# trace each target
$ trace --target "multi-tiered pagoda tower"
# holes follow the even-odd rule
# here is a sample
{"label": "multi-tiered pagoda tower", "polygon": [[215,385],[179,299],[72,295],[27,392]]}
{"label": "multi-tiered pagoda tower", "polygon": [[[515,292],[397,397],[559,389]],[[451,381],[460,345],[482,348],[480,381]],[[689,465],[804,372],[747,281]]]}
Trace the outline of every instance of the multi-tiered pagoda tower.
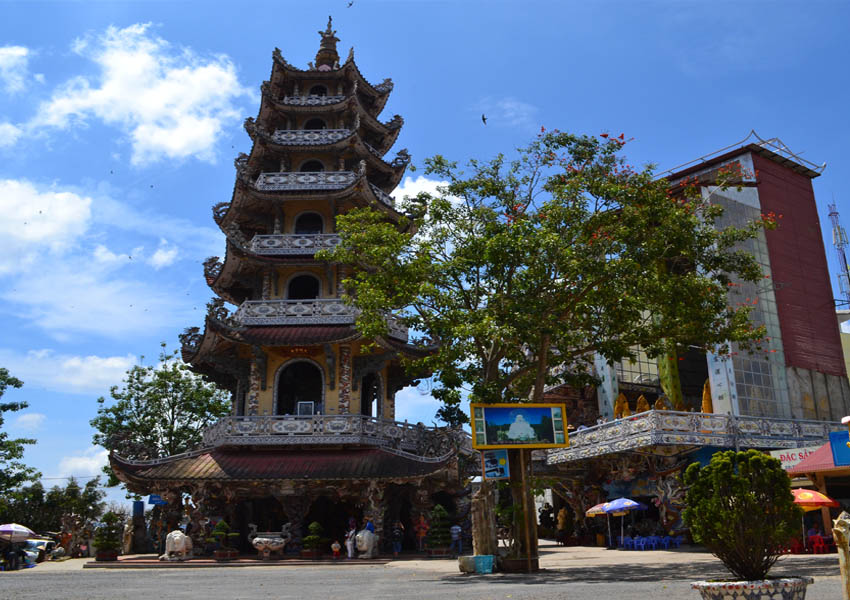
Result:
{"label": "multi-tiered pagoda tower", "polygon": [[[135,462],[112,456],[112,467],[130,490],[165,495],[173,507],[180,496],[190,493],[200,516],[225,515],[244,533],[250,522],[269,532],[290,521],[297,539],[310,521],[320,521],[331,537],[342,537],[350,517],[372,517],[379,533],[390,520],[410,521],[437,502],[456,508],[453,496],[460,490],[455,445],[445,431],[394,421],[396,392],[411,382],[399,364],[400,353],[422,353],[425,349],[408,343],[406,329],[390,324],[388,337],[364,340],[354,327],[356,312],[339,298],[343,267],[315,259],[315,251],[338,244],[334,217],[356,207],[370,206],[384,213],[390,222],[401,218],[389,193],[398,185],[410,158],[403,149],[391,161],[384,158],[399,134],[404,119],[397,115],[385,123],[378,119],[394,84],[388,79],[376,86],[366,81],[354,62],[353,49],[341,66],[330,19],[315,60],[306,71],[293,67],[275,49],[270,80],[263,83],[259,116],[244,123],[253,143],[251,152],[236,159],[237,178],[231,201],[214,206],[214,219],[227,238],[225,260],[214,257],[205,262],[205,278],[217,296],[211,303],[203,331],[190,327],[182,337],[184,361],[232,394],[232,415],[206,430],[203,449],[155,461]],[[232,315],[225,303],[239,307]]]}

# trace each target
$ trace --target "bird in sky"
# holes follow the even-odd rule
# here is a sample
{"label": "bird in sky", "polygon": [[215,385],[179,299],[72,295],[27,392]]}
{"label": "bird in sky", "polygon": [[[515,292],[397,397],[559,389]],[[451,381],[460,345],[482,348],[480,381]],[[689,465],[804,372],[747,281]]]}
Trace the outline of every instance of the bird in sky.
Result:
{"label": "bird in sky", "polygon": [[484,125],[488,124],[487,123],[487,118],[483,113],[481,117],[481,118]]}
{"label": "bird in sky", "polygon": [[348,2],[347,6],[348,8],[352,7],[354,3],[353,0],[352,0]]}

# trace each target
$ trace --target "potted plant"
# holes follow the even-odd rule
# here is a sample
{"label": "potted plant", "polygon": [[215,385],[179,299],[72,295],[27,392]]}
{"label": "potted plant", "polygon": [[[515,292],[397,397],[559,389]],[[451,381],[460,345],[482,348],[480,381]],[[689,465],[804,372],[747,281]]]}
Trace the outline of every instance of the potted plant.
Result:
{"label": "potted plant", "polygon": [[211,536],[207,538],[207,542],[214,542],[218,544],[218,548],[214,552],[214,559],[221,562],[231,560],[238,557],[238,550],[229,545],[229,541],[239,536],[239,532],[231,532],[229,526],[224,519],[220,519],[216,524],[211,532]]}
{"label": "potted plant", "polygon": [[321,556],[321,550],[329,541],[323,537],[324,530],[322,525],[318,522],[314,521],[308,525],[309,534],[302,539],[303,548],[301,552],[302,557],[307,558],[316,559]]}
{"label": "potted plant", "polygon": [[697,463],[691,464],[684,473],[684,482],[688,488],[683,518],[695,541],[703,545],[713,554],[718,557],[734,576],[734,580],[693,582],[692,587],[700,592],[702,598],[711,600],[780,598],[784,600],[802,600],[805,596],[806,586],[814,581],[809,577],[767,578],[768,572],[782,554],[787,543],[796,533],[801,513],[790,490],[790,480],[778,460],[756,450],[728,451],[716,453],[707,466],[702,467]]}
{"label": "potted plant", "polygon": [[451,543],[450,522],[448,513],[442,505],[437,504],[432,510],[430,514],[430,527],[427,534],[427,551],[430,556],[449,556]]}
{"label": "potted plant", "polygon": [[121,547],[121,539],[123,528],[120,516],[110,510],[103,517],[100,525],[96,530],[94,538],[94,544],[96,548],[96,561],[116,561]]}

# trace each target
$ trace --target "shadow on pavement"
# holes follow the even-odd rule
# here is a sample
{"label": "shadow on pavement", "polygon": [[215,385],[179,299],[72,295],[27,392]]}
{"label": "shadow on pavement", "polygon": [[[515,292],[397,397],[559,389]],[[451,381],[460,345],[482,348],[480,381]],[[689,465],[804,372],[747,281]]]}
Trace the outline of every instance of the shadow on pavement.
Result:
{"label": "shadow on pavement", "polygon": [[[575,582],[590,583],[679,581],[683,580],[690,581],[712,579],[728,579],[732,576],[719,561],[715,563],[700,562],[673,564],[659,564],[626,562],[614,565],[607,565],[543,569],[535,574],[498,574],[494,575],[462,574],[443,576],[439,580],[446,584],[461,585],[472,583],[482,583],[495,584],[504,583],[515,584],[519,583],[545,585]],[[820,577],[840,575],[836,555],[822,555],[824,556],[798,558],[787,557],[780,560],[770,573],[771,577],[794,575]]]}

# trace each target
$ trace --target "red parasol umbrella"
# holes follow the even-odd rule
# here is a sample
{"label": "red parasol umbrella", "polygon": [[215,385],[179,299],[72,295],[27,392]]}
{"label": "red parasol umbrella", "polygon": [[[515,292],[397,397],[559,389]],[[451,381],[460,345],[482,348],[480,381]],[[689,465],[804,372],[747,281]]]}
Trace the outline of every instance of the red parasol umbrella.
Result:
{"label": "red parasol umbrella", "polygon": [[[796,488],[791,490],[794,497],[794,503],[801,507],[805,513],[825,507],[836,507],[840,506],[838,502],[817,491],[800,488]],[[803,532],[803,541],[804,549],[806,546],[805,526],[802,516],[801,521]]]}

